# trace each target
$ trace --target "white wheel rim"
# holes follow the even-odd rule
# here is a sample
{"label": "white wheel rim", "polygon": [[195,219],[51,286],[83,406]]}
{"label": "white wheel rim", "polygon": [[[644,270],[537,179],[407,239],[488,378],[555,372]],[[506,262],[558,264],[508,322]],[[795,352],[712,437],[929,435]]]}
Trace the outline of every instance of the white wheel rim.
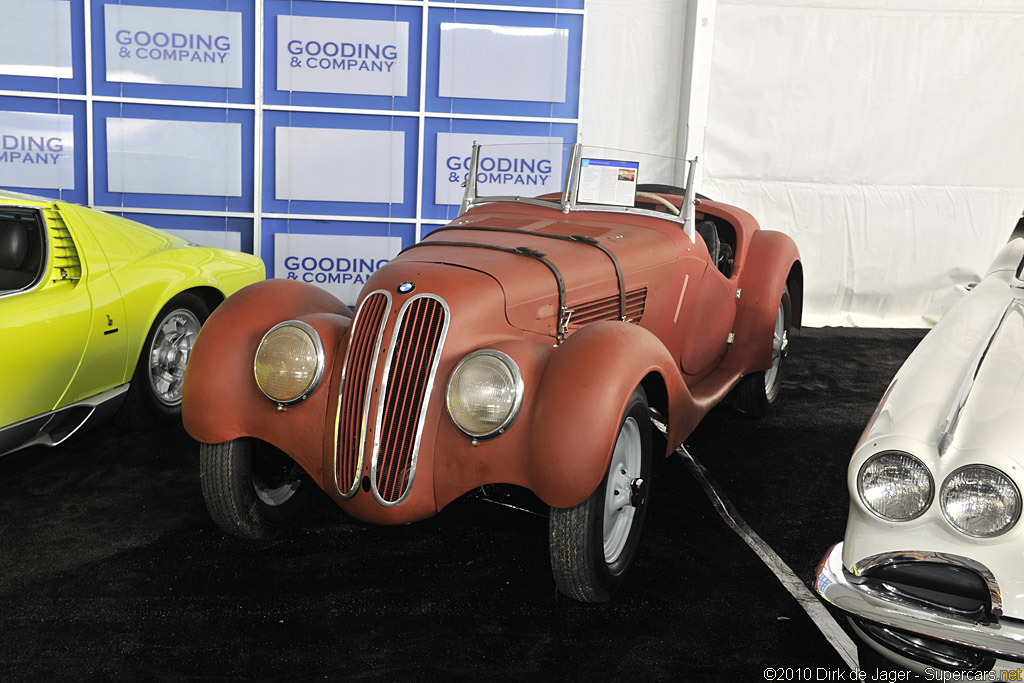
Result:
{"label": "white wheel rim", "polygon": [[183,308],[169,313],[158,325],[155,331],[149,354],[149,378],[154,395],[160,403],[169,406],[179,405],[181,401],[182,386],[186,365],[200,327],[200,323],[196,315],[190,310]]}
{"label": "white wheel rim", "polygon": [[642,448],[640,431],[635,418],[627,417],[622,426],[616,442],[607,477],[605,492],[603,524],[603,544],[605,561],[610,565],[618,559],[626,545],[637,508],[632,503],[632,483],[641,476]]}
{"label": "white wheel rim", "polygon": [[771,367],[764,373],[766,394],[771,395],[777,382],[782,361],[788,351],[788,331],[785,325],[784,305],[780,302],[775,324],[773,339]]}

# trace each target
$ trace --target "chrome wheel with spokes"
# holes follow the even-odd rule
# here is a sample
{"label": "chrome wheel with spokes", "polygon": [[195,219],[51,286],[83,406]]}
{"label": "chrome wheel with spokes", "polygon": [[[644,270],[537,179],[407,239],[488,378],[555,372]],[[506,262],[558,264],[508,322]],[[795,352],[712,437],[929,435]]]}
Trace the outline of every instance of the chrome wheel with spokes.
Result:
{"label": "chrome wheel with spokes", "polygon": [[180,404],[186,364],[202,324],[194,311],[183,307],[170,312],[157,322],[149,349],[149,380],[153,394],[157,401],[166,406],[175,406]]}
{"label": "chrome wheel with spokes", "polygon": [[131,428],[150,428],[181,419],[181,399],[186,366],[201,327],[209,315],[209,307],[203,298],[192,292],[184,292],[173,297],[157,314],[141,349],[125,403],[119,415],[120,421]]}

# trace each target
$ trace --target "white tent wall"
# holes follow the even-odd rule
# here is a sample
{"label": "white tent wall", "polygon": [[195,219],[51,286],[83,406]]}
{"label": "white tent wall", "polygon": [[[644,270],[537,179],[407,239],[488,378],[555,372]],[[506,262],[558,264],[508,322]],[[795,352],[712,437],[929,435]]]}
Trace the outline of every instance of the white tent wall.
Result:
{"label": "white tent wall", "polygon": [[1024,144],[1022,72],[1024,61],[1024,5],[1011,1],[830,0],[718,0],[702,192],[749,209],[767,227],[783,230],[796,239],[805,264],[807,322],[812,325],[835,324],[914,326],[933,324],[964,292],[963,285],[980,277],[1000,244],[1006,240],[1024,204]]}
{"label": "white tent wall", "polygon": [[[1024,5],[1016,0],[722,0],[710,4],[714,34],[706,103],[696,96],[688,105],[679,85],[689,77],[683,71],[686,2],[647,0],[629,3],[589,0],[581,129],[584,142],[669,154],[684,146],[687,119],[693,127],[695,109],[707,106],[705,138],[691,134],[688,155],[702,155],[702,193],[748,209],[765,227],[788,232],[798,242],[805,268],[805,323],[811,325],[930,326],[964,294],[964,285],[979,278],[1024,208],[1024,92],[1021,85],[1024,60]],[[693,78],[707,78],[697,66]]]}
{"label": "white tent wall", "polygon": [[587,0],[586,43],[584,47],[580,127],[582,140],[585,144],[675,157],[680,134],[680,103],[684,61],[683,55],[686,3],[681,0],[642,0],[627,2],[620,0]]}

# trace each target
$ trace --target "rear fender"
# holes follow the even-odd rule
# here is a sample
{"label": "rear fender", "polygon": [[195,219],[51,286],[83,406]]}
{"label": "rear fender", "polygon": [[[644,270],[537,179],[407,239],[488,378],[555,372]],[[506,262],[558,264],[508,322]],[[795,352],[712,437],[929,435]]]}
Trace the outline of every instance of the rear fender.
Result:
{"label": "rear fender", "polygon": [[[608,468],[623,412],[634,389],[653,372],[660,376],[666,388],[670,414],[677,415],[687,412],[692,403],[679,370],[663,344],[649,331],[638,326],[620,322],[601,322],[583,328],[552,352],[543,375],[534,410],[530,439],[529,486],[546,504],[561,508],[574,506],[586,500],[600,484]],[[670,441],[677,437],[670,432]]]}
{"label": "rear fender", "polygon": [[799,329],[801,319],[803,283],[802,270],[796,245],[790,237],[782,233],[771,231],[759,231],[753,236],[740,278],[741,295],[738,303],[733,343],[722,366],[738,370],[743,374],[766,369],[771,365],[774,326],[784,287],[790,284],[791,312],[791,324]]}
{"label": "rear fender", "polygon": [[[206,443],[221,443],[244,437],[254,437],[275,445],[294,459],[320,484],[323,480],[321,447],[334,364],[343,347],[351,321],[349,309],[332,295],[315,286],[281,279],[274,279],[253,284],[230,297],[213,312],[201,330],[189,359],[184,380],[182,409],[185,428],[194,439]],[[257,347],[268,330],[278,323],[292,319],[301,320],[311,325],[320,335],[325,350],[325,370],[320,384],[304,402],[278,410],[276,405],[265,397],[256,384],[253,365]]]}

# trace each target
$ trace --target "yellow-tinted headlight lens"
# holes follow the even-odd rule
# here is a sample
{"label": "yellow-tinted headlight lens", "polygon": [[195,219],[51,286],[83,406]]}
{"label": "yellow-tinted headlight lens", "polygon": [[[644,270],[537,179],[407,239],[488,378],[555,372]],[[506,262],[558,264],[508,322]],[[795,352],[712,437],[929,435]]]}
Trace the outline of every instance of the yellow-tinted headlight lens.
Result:
{"label": "yellow-tinted headlight lens", "polygon": [[473,437],[486,437],[500,432],[513,420],[521,404],[523,388],[520,372],[513,360],[503,353],[492,350],[483,350],[470,355],[457,366],[450,379],[447,392],[447,407],[452,420],[460,430]]}
{"label": "yellow-tinted headlight lens", "polygon": [[265,335],[258,348],[254,365],[256,381],[259,387],[268,398],[282,404],[295,403],[305,398],[316,386],[322,377],[324,361],[324,352],[319,336],[312,327],[299,321],[289,321],[275,326]]}

